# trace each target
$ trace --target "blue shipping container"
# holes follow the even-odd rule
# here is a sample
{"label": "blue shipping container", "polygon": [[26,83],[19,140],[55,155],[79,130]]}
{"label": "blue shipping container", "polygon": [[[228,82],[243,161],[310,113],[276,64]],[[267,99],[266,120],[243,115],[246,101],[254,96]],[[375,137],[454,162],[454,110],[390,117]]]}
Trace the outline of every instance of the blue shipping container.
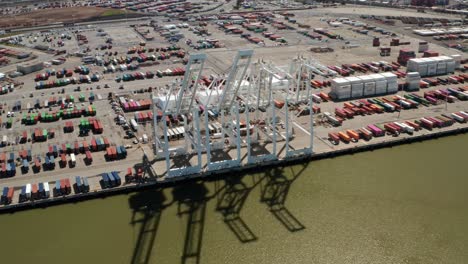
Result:
{"label": "blue shipping container", "polygon": [[60,182],[58,179],[55,183],[55,188],[57,195],[60,195],[61,193],[61,187]]}
{"label": "blue shipping container", "polygon": [[116,186],[116,181],[112,174],[113,173],[107,173],[109,180],[111,188],[112,187]]}
{"label": "blue shipping container", "polygon": [[119,186],[121,185],[121,179],[119,175],[118,176],[118,172],[114,171],[111,172],[113,173],[111,173],[113,177],[114,177],[116,181],[116,185]]}
{"label": "blue shipping container", "polygon": [[75,179],[78,190],[80,190],[82,185],[81,178],[80,176],[76,176]]}
{"label": "blue shipping container", "polygon": [[121,150],[124,156],[125,155],[126,157],[127,153],[127,152],[124,146],[120,146]]}
{"label": "blue shipping container", "polygon": [[85,176],[83,179],[82,177],[83,185],[83,192],[88,192],[89,190],[89,185],[88,180]]}
{"label": "blue shipping container", "polygon": [[108,188],[109,186],[109,178],[107,174],[108,173],[104,173],[102,176],[103,186],[103,188]]}

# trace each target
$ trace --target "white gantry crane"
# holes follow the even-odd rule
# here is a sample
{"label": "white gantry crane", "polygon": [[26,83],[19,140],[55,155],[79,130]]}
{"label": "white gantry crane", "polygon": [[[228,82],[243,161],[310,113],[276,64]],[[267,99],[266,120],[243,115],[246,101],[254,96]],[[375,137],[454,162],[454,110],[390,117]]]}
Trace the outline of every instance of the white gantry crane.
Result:
{"label": "white gantry crane", "polygon": [[[204,100],[205,116],[205,143],[207,158],[207,170],[217,170],[240,166],[241,162],[241,121],[239,117],[239,104],[237,100],[239,90],[242,85],[251,61],[253,50],[239,50],[236,56],[225,81],[221,81],[216,87],[211,87],[209,94],[208,99]],[[215,160],[212,154],[212,151],[226,154]],[[235,157],[230,157],[228,152],[235,147]],[[210,119],[216,116],[218,122],[214,124],[210,124]]]}
{"label": "white gantry crane", "polygon": [[[157,156],[165,156],[167,171],[166,177],[176,177],[193,174],[201,172],[202,164],[202,148],[200,131],[199,108],[195,101],[195,98],[199,84],[206,56],[205,54],[194,54],[189,57],[185,73],[180,89],[176,92],[176,84],[173,84],[168,93],[159,97],[153,97],[153,103],[161,109],[162,114],[158,123],[158,114],[154,106],[154,126],[155,150]],[[184,146],[170,146],[170,138],[184,136]],[[182,123],[181,126],[169,128],[168,126],[170,121],[175,121],[175,123]],[[197,155],[196,165],[190,164],[190,159],[192,155]],[[172,160],[175,165],[170,165]],[[158,131],[162,128],[162,134]]]}
{"label": "white gantry crane", "polygon": [[[275,96],[282,93],[274,90],[273,80],[277,81],[279,77],[273,68],[260,61],[250,72],[248,98],[246,101],[246,122],[243,128],[247,136],[247,159],[248,163],[253,164],[278,159],[277,152],[277,145],[279,133],[277,127],[280,123],[279,117],[277,113],[278,109],[275,105]],[[272,149],[270,152],[266,147],[268,143],[272,143]],[[255,100],[251,101],[252,96]],[[260,140],[263,136],[264,140]]]}
{"label": "white gantry crane", "polygon": [[306,108],[301,109],[300,112],[309,113],[310,120],[309,121],[309,127],[304,128],[296,122],[296,116],[289,111],[285,111],[287,123],[286,121],[286,131],[289,131],[289,126],[293,125],[309,136],[309,144],[304,146],[303,148],[299,148],[291,149],[290,144],[290,137],[286,137],[286,157],[291,157],[301,155],[309,155],[313,153],[313,104],[311,86],[311,82],[315,68],[311,66],[309,62],[302,58],[293,61],[287,75],[291,79],[292,85],[288,93],[288,97],[286,101],[287,106],[290,102],[299,104],[300,103],[305,104]]}
{"label": "white gantry crane", "polygon": [[[241,147],[247,147],[247,164],[255,164],[278,159],[281,152],[287,157],[313,154],[313,117],[311,80],[317,71],[314,62],[301,58],[296,59],[289,68],[279,68],[270,63],[259,62],[251,63],[253,50],[240,50],[237,54],[226,76],[213,77],[208,87],[199,83],[206,58],[206,54],[195,54],[190,56],[182,82],[157,90],[157,96],[153,96],[154,108],[154,135],[156,156],[166,158],[167,177],[177,177],[203,172],[202,153],[206,152],[206,170],[219,170],[241,166]],[[310,136],[309,145],[305,142],[291,142],[296,131]],[[298,107],[302,116],[292,111],[289,106]],[[309,123],[311,127],[305,127],[300,123]],[[183,141],[172,140],[183,137]],[[201,120],[199,114],[203,112]]]}

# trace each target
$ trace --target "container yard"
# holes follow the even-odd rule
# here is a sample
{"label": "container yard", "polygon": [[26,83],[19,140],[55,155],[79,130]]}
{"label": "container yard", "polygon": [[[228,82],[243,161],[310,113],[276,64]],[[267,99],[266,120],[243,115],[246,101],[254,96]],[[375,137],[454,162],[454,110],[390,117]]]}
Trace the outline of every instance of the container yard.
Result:
{"label": "container yard", "polygon": [[[465,73],[467,60],[463,53],[427,36],[444,35],[392,26],[411,21],[398,17],[381,20],[352,12],[344,14],[331,7],[298,10],[254,11],[245,8],[241,11],[192,14],[202,4],[185,1],[153,2],[137,5],[133,2],[103,3],[96,1],[95,6],[159,13],[182,13],[169,18],[159,15],[138,21],[123,20],[112,23],[76,24],[41,30],[31,29],[0,41],[0,55],[9,61],[0,66],[0,71],[6,75],[0,82],[0,140],[0,184],[2,209],[26,207],[87,197],[196,178],[219,175],[230,170],[246,170],[300,160],[317,159],[464,132],[468,130],[468,77]],[[448,19],[448,23],[457,23],[457,17],[431,13],[426,15]],[[421,20],[421,14],[407,9],[404,16]],[[444,32],[464,34],[451,28]],[[375,8],[376,12],[385,12],[385,8]]]}

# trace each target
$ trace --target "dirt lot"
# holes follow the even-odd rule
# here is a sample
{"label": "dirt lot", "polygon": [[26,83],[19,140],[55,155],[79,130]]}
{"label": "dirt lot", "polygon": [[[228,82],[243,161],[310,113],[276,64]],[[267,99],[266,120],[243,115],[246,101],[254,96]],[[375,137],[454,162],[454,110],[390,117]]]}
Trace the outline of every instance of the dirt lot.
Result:
{"label": "dirt lot", "polygon": [[[112,9],[92,7],[73,7],[69,8],[53,9],[44,10],[40,10],[34,11],[30,13],[13,16],[4,16],[0,18],[0,28],[19,27],[50,24],[60,22],[76,22],[88,20],[94,18],[103,16],[108,11],[116,11]],[[135,14],[135,12],[128,11],[128,14]]]}

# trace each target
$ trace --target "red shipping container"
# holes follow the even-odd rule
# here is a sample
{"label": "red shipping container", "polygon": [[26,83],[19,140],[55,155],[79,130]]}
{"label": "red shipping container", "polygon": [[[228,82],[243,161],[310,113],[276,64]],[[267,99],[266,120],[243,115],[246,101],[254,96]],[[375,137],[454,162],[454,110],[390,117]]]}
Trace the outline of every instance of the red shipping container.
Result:
{"label": "red shipping container", "polygon": [[61,162],[64,166],[66,163],[66,155],[64,154],[62,154],[60,155],[61,159]]}
{"label": "red shipping container", "polygon": [[13,198],[14,192],[14,188],[10,187],[7,194],[7,198],[9,202],[11,202]]}
{"label": "red shipping container", "polygon": [[91,143],[91,147],[93,151],[97,151],[97,144],[95,138],[92,138]]}
{"label": "red shipping container", "polygon": [[112,158],[112,151],[110,147],[109,146],[106,150],[106,153],[108,158]]}
{"label": "red shipping container", "polygon": [[32,189],[31,187],[32,191],[31,191],[33,195],[37,195],[38,191],[38,187],[37,184],[32,184]]}
{"label": "red shipping container", "polygon": [[37,157],[35,160],[35,167],[39,169],[40,169],[41,164],[40,163],[39,159]]}
{"label": "red shipping container", "polygon": [[86,151],[85,155],[86,153],[86,158],[90,163],[92,160],[92,156],[90,151]]}
{"label": "red shipping container", "polygon": [[60,182],[60,187],[62,194],[65,192],[66,192],[66,184],[64,179],[61,179]]}
{"label": "red shipping container", "polygon": [[83,141],[83,147],[85,151],[89,150],[89,146],[87,142],[88,141]]}
{"label": "red shipping container", "polygon": [[71,186],[70,181],[67,177],[64,181],[66,189],[67,194],[69,194],[71,191]]}
{"label": "red shipping container", "polygon": [[106,138],[103,139],[105,147],[109,147],[110,145],[109,140]]}

